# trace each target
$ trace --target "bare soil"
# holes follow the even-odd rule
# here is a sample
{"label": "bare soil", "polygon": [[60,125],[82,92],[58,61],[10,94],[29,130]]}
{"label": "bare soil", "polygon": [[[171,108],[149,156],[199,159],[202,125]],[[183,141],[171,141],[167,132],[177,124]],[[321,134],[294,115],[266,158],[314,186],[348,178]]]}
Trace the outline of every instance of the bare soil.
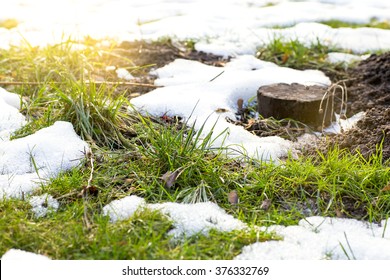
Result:
{"label": "bare soil", "polygon": [[378,148],[382,149],[383,156],[383,160],[388,160],[390,157],[390,51],[381,55],[372,55],[367,59],[361,62],[349,71],[350,80],[348,84],[348,105],[349,115],[362,111],[366,112],[366,116],[362,120],[358,122],[355,128],[340,135],[335,136],[324,144],[320,145],[321,150],[325,150],[327,147],[337,145],[341,148],[349,150],[353,152],[360,152],[364,157],[368,158],[372,155],[378,152]]}
{"label": "bare soil", "polygon": [[350,113],[354,114],[360,111],[365,111],[377,107],[385,108],[390,106],[390,51],[381,55],[372,55],[367,59],[361,62],[354,68],[349,71],[350,81],[350,85],[348,85],[348,106]]}
{"label": "bare soil", "polygon": [[[134,68],[130,71],[132,75],[138,78],[138,82],[146,84],[153,84],[154,77],[149,75],[150,71],[164,66],[178,58],[198,61],[208,65],[219,66],[223,66],[228,60],[216,55],[196,51],[190,46],[179,43],[174,43],[169,40],[165,41],[157,42],[136,41],[132,42],[125,41],[112,51],[114,55],[110,54],[105,60],[110,61],[108,65],[114,65],[121,68],[123,63],[127,68],[130,60]],[[125,85],[118,88],[119,91],[127,90],[133,93],[145,94],[153,89],[152,87],[136,87],[132,86],[127,89]],[[118,79],[114,75],[113,80]],[[125,57],[127,61],[124,60]]]}

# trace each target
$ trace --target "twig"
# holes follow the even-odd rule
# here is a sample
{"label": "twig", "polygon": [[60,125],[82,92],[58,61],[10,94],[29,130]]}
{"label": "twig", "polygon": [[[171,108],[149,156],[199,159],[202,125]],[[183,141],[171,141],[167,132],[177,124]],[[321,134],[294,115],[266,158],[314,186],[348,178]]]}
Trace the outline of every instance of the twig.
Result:
{"label": "twig", "polygon": [[[85,81],[86,84],[94,84],[99,85],[103,84],[108,85],[116,85],[135,86],[153,88],[157,88],[162,87],[156,85],[143,83],[129,82],[117,82],[97,81]],[[39,85],[47,83],[45,82],[30,82],[10,81],[0,81],[0,85],[8,86],[9,85]],[[51,82],[49,83],[56,84],[66,84],[66,82]]]}
{"label": "twig", "polygon": [[[346,116],[347,108],[347,98],[348,100],[347,88],[345,82],[349,80],[342,80],[331,85],[324,94],[321,100],[320,105],[319,112],[324,114],[323,116],[322,129],[324,129],[326,116],[327,116],[329,103],[331,103],[331,107],[330,118],[332,122],[332,120],[334,112],[334,106],[335,102],[334,100],[336,93],[336,89],[340,89],[341,93],[341,97],[340,116]],[[325,109],[324,111],[323,104],[325,100]]]}
{"label": "twig", "polygon": [[55,197],[56,200],[58,200],[73,196],[78,194],[80,192],[76,191],[75,191],[68,193],[58,197]]}
{"label": "twig", "polygon": [[94,156],[91,149],[89,149],[85,151],[85,157],[89,160],[90,168],[90,174],[89,178],[87,182],[87,186],[84,186],[83,192],[83,196],[84,214],[84,221],[87,228],[88,229],[92,228],[91,227],[91,224],[88,217],[87,212],[87,204],[86,204],[88,197],[88,191],[91,187],[91,183],[93,178],[94,166]]}
{"label": "twig", "polygon": [[215,79],[222,75],[225,71],[220,72],[217,76],[216,76],[210,80],[208,81],[211,82],[215,80]]}
{"label": "twig", "polygon": [[91,150],[90,149],[86,151],[86,156],[88,160],[89,158],[91,169],[90,176],[87,183],[87,189],[91,187],[91,183],[93,178],[94,166],[94,156]]}

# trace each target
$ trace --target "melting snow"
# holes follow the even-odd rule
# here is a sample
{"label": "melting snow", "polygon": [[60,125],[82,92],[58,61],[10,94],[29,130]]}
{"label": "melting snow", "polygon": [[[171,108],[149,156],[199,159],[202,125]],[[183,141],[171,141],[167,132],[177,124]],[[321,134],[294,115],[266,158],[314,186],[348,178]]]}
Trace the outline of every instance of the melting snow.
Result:
{"label": "melting snow", "polygon": [[170,203],[172,202],[153,204],[146,204],[143,198],[132,195],[121,199],[113,201],[103,208],[103,214],[109,216],[111,221],[115,222],[120,220],[124,220],[130,217],[139,209],[143,209],[147,208],[153,210],[157,210],[166,215],[173,221],[174,228],[168,234],[172,235],[175,238],[186,236],[191,236],[198,233],[206,234],[211,229],[215,229],[221,231],[231,231],[237,229],[243,229],[246,225],[228,214],[221,208],[217,204],[209,202],[190,204]]}
{"label": "melting snow", "polygon": [[40,261],[49,260],[51,259],[43,255],[33,253],[18,249],[9,249],[1,258],[2,261]]}
{"label": "melting snow", "polygon": [[146,206],[145,200],[143,198],[136,196],[128,196],[121,199],[115,200],[110,203],[103,208],[103,215],[108,216],[109,216],[111,221],[114,222],[127,219],[128,218],[132,216],[138,209],[143,207]]}
{"label": "melting snow", "polygon": [[32,209],[33,212],[37,218],[43,217],[47,215],[47,213],[54,212],[58,209],[59,205],[59,202],[50,195],[48,194],[44,194],[40,196],[31,196],[29,199],[30,204],[33,208]]}
{"label": "melting snow", "polygon": [[62,121],[58,121],[51,126],[40,130],[33,134],[28,136],[10,141],[2,141],[0,147],[0,197],[20,197],[31,192],[42,184],[48,179],[56,177],[59,173],[74,167],[78,165],[83,157],[83,151],[88,148],[87,143],[81,140],[74,130],[72,124]]}
{"label": "melting snow", "polygon": [[351,63],[360,61],[368,58],[370,56],[368,55],[356,55],[344,53],[336,52],[332,52],[327,54],[327,61],[328,61],[335,64],[340,63],[348,64],[347,65]]}
{"label": "melting snow", "polygon": [[274,241],[258,242],[244,247],[242,253],[235,258],[238,260],[290,260],[305,259],[309,260],[332,259],[356,259],[363,260],[390,259],[390,231],[386,229],[386,224],[390,222],[390,219],[382,221],[382,227],[378,225],[351,219],[333,218],[328,218],[313,216],[300,221],[299,225],[286,227],[280,226],[272,226],[265,230],[270,231],[274,231],[283,237],[283,241]]}
{"label": "melting snow", "polygon": [[325,128],[323,132],[327,134],[338,134],[348,130],[356,126],[357,122],[362,119],[365,115],[365,112],[360,112],[347,119],[342,119],[341,120],[340,115],[336,114],[336,121],[332,123],[329,127]]}
{"label": "melting snow", "polygon": [[[44,45],[48,43],[58,43],[69,35],[76,39],[88,36],[98,39],[113,38],[119,41],[128,40],[145,40],[169,37],[181,40],[192,39],[200,40],[195,45],[195,49],[225,55],[254,54],[259,45],[266,44],[275,37],[285,40],[298,39],[309,44],[319,41],[324,44],[331,45],[358,52],[362,52],[390,48],[390,30],[359,28],[342,28],[334,29],[316,22],[334,19],[350,22],[367,23],[373,18],[380,20],[390,20],[390,6],[388,1],[291,1],[281,0],[271,1],[275,5],[267,7],[270,1],[237,0],[216,0],[212,1],[198,0],[175,1],[157,0],[110,1],[104,0],[72,1],[51,2],[40,0],[20,0],[3,3],[0,12],[0,19],[16,19],[21,23],[15,28],[8,30],[0,27],[1,47],[6,48],[11,44],[17,45],[26,40],[31,45]],[[269,29],[273,26],[292,26],[285,29]]]}
{"label": "melting snow", "polygon": [[129,73],[126,69],[122,68],[118,68],[116,71],[117,75],[119,79],[129,80],[133,80],[134,78],[134,76]]}
{"label": "melting snow", "polygon": [[26,124],[25,118],[19,111],[20,102],[20,98],[17,94],[11,93],[7,91],[0,87],[0,143],[10,138],[11,134]]}

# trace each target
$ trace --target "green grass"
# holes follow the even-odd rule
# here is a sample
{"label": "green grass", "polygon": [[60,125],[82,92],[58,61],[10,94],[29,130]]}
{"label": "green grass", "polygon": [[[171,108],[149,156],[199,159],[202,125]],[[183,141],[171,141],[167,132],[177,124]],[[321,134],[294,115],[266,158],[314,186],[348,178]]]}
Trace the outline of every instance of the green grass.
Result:
{"label": "green grass", "polygon": [[320,22],[321,23],[329,26],[333,28],[341,28],[345,27],[356,28],[368,27],[371,28],[390,29],[390,22],[388,21],[379,21],[378,19],[374,18],[367,23],[356,23],[346,22],[338,20],[332,20]]}
{"label": "green grass", "polygon": [[[390,22],[387,20],[380,21],[380,20],[376,18],[371,18],[370,21],[363,23],[350,22],[338,20],[333,20],[321,21],[317,22],[322,24],[327,25],[332,28],[371,28],[386,29],[390,29]],[[292,27],[295,25],[293,24],[289,24],[285,25],[273,25],[272,28],[277,29],[282,29]]]}
{"label": "green grass", "polygon": [[[197,235],[182,241],[173,241],[167,232],[173,226],[169,220],[157,212],[145,211],[134,216],[126,221],[118,222],[114,224],[109,222],[108,218],[96,215],[91,229],[86,231],[82,222],[82,204],[77,202],[64,206],[54,215],[50,215],[46,218],[36,219],[29,217],[28,206],[26,202],[16,201],[1,201],[2,218],[0,224],[2,231],[2,244],[0,254],[4,253],[7,248],[16,248],[28,251],[44,254],[56,259],[222,259],[229,259],[238,254],[242,246],[248,245],[254,242],[274,238],[271,234],[258,233],[253,230],[227,233],[222,233],[215,231],[211,231],[208,236]],[[218,243],[222,246],[211,246]]]}
{"label": "green grass", "polygon": [[336,81],[347,78],[346,69],[344,63],[332,64],[326,60],[328,53],[333,52],[343,52],[350,53],[350,50],[343,50],[325,45],[318,41],[309,45],[305,45],[297,39],[295,40],[286,41],[281,38],[275,38],[268,44],[257,49],[256,57],[260,59],[276,63],[278,65],[301,70],[310,69],[315,69],[323,71],[333,80]]}
{"label": "green grass", "polygon": [[[330,76],[336,76],[338,80],[342,79],[345,75],[345,67],[342,63],[338,64],[331,64],[325,60],[329,52],[337,52],[352,53],[351,50],[346,49],[342,49],[332,46],[325,45],[318,40],[308,45],[306,45],[297,39],[293,40],[284,40],[283,38],[275,37],[270,43],[265,46],[261,46],[257,51],[256,56],[261,59],[273,62],[279,65],[299,69],[318,69],[323,71]],[[325,24],[333,28],[340,28],[344,27],[357,28],[364,27],[386,29],[390,29],[390,23],[387,21],[379,21],[374,18],[368,23],[361,24],[345,22],[337,20],[324,21],[319,23]],[[275,26],[272,28],[286,28],[292,26]]]}
{"label": "green grass", "polygon": [[[66,43],[42,48],[33,48],[27,45],[0,51],[0,76],[2,81],[20,81],[24,83],[10,86],[9,89],[19,93],[27,99],[21,111],[29,118],[30,124],[21,129],[14,137],[23,137],[58,120],[71,121],[80,136],[91,144],[95,160],[91,185],[96,189],[85,197],[81,195],[92,172],[87,160],[77,168],[62,174],[34,193],[38,195],[48,193],[60,201],[59,211],[42,218],[35,218],[27,201],[14,199],[0,200],[0,255],[13,248],[44,254],[55,259],[231,259],[240,253],[243,246],[259,241],[278,239],[276,235],[259,232],[254,227],[277,224],[293,225],[308,215],[341,216],[376,222],[389,217],[390,207],[390,192],[381,191],[390,182],[389,162],[382,162],[380,150],[369,159],[333,148],[329,153],[287,159],[282,165],[276,165],[250,160],[238,160],[226,158],[224,151],[210,148],[213,140],[209,135],[204,138],[191,126],[176,119],[141,116],[134,112],[128,113],[128,92],[106,84],[98,85],[86,81],[96,73],[114,80],[110,73],[104,73],[105,66],[112,64],[110,50],[88,45],[86,49],[76,49],[70,39]],[[149,203],[214,201],[228,213],[248,224],[250,229],[225,233],[212,230],[207,236],[197,235],[174,242],[168,234],[173,222],[158,212],[145,210],[124,221],[112,223],[102,215],[102,208],[112,201],[131,194],[141,196]],[[305,47],[294,41],[286,45],[276,41],[263,51],[260,57],[291,67],[304,69],[323,64],[323,58],[329,50],[320,44]],[[240,201],[233,206],[228,200],[228,193],[236,190]],[[267,198],[272,202],[267,210],[259,207]],[[127,58],[122,66],[140,67]],[[283,63],[282,56],[288,52],[288,59]]]}

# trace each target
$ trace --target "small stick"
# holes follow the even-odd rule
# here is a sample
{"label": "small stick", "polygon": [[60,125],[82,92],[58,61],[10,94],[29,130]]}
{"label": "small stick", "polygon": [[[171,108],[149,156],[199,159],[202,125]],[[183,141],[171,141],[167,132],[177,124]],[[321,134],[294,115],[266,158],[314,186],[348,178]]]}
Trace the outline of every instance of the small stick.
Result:
{"label": "small stick", "polygon": [[86,159],[89,160],[90,168],[91,168],[90,175],[88,180],[87,185],[84,189],[83,195],[84,213],[84,221],[86,225],[87,229],[89,229],[91,228],[91,224],[88,218],[87,211],[87,207],[86,203],[88,195],[88,190],[91,186],[91,183],[93,179],[94,167],[94,156],[91,149],[87,149],[85,152]]}
{"label": "small stick", "polygon": [[[110,85],[119,85],[132,86],[136,86],[152,88],[157,88],[162,87],[156,85],[150,84],[131,82],[115,82],[95,81],[87,81],[84,83],[89,84],[95,84],[99,85],[103,84]],[[11,85],[40,85],[46,83],[44,82],[30,82],[10,81],[0,81],[0,85],[6,85],[4,86]],[[51,82],[49,83],[60,84],[64,84],[67,82]]]}

